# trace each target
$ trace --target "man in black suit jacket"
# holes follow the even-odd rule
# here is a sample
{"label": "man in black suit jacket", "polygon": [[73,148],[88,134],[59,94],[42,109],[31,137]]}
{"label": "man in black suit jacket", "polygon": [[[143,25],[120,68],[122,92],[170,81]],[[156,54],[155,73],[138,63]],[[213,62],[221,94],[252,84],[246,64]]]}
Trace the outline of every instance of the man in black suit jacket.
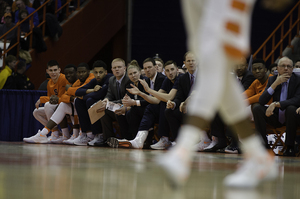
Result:
{"label": "man in black suit jacket", "polygon": [[184,57],[185,60],[184,63],[188,71],[183,75],[179,78],[178,87],[178,89],[175,97],[173,101],[168,101],[167,103],[167,107],[165,111],[165,114],[170,127],[171,132],[173,136],[179,135],[178,134],[178,132],[183,120],[183,116],[186,112],[186,105],[188,101],[189,95],[190,97],[190,92],[195,81],[196,76],[197,64],[195,56],[192,52],[187,52]]}
{"label": "man in black suit jacket", "polygon": [[[144,114],[145,108],[150,104],[145,99],[140,96],[138,96],[138,98],[139,102],[138,102],[137,106],[131,106],[131,110],[126,113],[127,120],[129,125],[129,135],[133,137],[127,140],[131,140],[136,137],[140,124],[141,121]],[[156,91],[160,89],[163,82],[166,76],[165,76],[161,73],[157,72],[157,69],[155,61],[153,58],[146,58],[143,62],[143,66],[145,73],[147,77],[145,80],[147,83],[149,87],[153,87],[152,89]],[[144,92],[144,87],[139,83],[138,87],[141,92]],[[151,139],[151,135],[150,138],[148,139]]]}
{"label": "man in black suit jacket", "polygon": [[122,100],[126,93],[126,88],[129,87],[131,81],[130,80],[126,73],[126,68],[124,60],[120,58],[116,58],[111,62],[113,75],[109,80],[109,85],[107,93],[103,102],[103,107],[97,111],[99,112],[105,110],[105,115],[100,119],[102,125],[104,136],[104,140],[100,140],[94,143],[95,146],[102,146],[107,138],[111,137],[115,137],[113,129],[113,121],[117,121],[119,124],[122,137],[126,138],[128,133],[128,124],[125,115],[123,115],[125,107],[122,107],[114,112],[113,112],[104,108],[108,102],[108,101],[120,104],[122,103]]}
{"label": "man in black suit jacket", "polygon": [[[150,103],[146,107],[144,113],[139,120],[141,122],[134,124],[138,126],[135,133],[136,135],[133,140],[122,140],[122,141],[112,138],[107,141],[108,145],[112,147],[133,148],[141,149],[142,148],[149,148],[151,144],[151,147],[151,148],[160,149],[164,148],[165,149],[171,145],[167,138],[169,137],[169,127],[166,120],[164,112],[166,107],[166,102],[171,99],[172,100],[175,96],[177,92],[177,82],[178,78],[177,67],[176,63],[171,60],[167,62],[166,61],[165,70],[167,77],[165,77],[161,87],[158,91],[154,89],[158,88],[151,89],[149,84],[148,84],[143,80],[139,82],[143,85],[143,90],[135,86],[131,89],[127,89],[131,94],[137,95],[145,100]],[[162,139],[168,143],[152,146],[152,141],[153,133],[149,132],[149,129],[153,128],[155,123],[159,122],[158,133],[159,136],[166,137]],[[132,114],[132,117],[139,117],[138,114]],[[158,81],[158,75],[161,73],[157,73],[156,82]],[[134,119],[131,117],[129,123]],[[135,118],[137,122],[139,118]],[[124,104],[126,104],[123,100]],[[132,123],[129,125],[133,125]]]}
{"label": "man in black suit jacket", "polygon": [[[266,129],[266,123],[267,123],[275,127],[280,127],[286,125],[286,141],[285,141],[287,148],[283,155],[288,156],[295,156],[294,146],[295,142],[297,125],[297,118],[300,116],[296,114],[296,110],[300,105],[300,77],[292,72],[293,70],[293,61],[286,57],[282,57],[279,61],[277,68],[278,72],[278,76],[273,76],[269,78],[268,83],[265,90],[261,96],[259,100],[260,105],[254,106],[253,111],[254,120],[256,129],[262,136],[267,146]],[[273,96],[273,103],[271,103],[269,107],[265,106],[269,101]],[[284,97],[284,92],[286,94]]]}

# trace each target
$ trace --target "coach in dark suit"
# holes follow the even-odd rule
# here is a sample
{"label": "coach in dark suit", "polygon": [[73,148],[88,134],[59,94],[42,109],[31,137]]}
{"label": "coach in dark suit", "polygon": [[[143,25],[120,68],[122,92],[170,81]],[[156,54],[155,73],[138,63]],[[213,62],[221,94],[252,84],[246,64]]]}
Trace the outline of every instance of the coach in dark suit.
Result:
{"label": "coach in dark suit", "polygon": [[[121,104],[123,98],[127,92],[126,89],[129,85],[131,81],[130,80],[126,73],[126,68],[124,59],[117,58],[112,61],[112,68],[113,76],[109,80],[109,85],[107,93],[103,101],[105,105],[108,101]],[[125,139],[128,135],[128,124],[125,115],[123,115],[124,111],[124,107],[123,107],[113,112],[104,108],[105,110],[105,115],[100,119],[102,125],[104,136],[104,140],[110,137],[115,137],[113,129],[113,124],[112,126],[113,121],[117,121],[119,123],[121,134]],[[104,144],[102,139],[99,143],[97,141],[94,146],[100,146]]]}
{"label": "coach in dark suit", "polygon": [[[295,142],[297,125],[297,120],[299,123],[299,115],[296,114],[296,110],[300,105],[300,77],[292,72],[293,70],[293,61],[286,57],[282,57],[279,61],[277,68],[279,75],[270,77],[266,88],[259,100],[260,105],[255,106],[253,109],[253,113],[256,130],[261,134],[267,146],[266,129],[266,123],[267,123],[277,128],[286,125],[286,139],[285,143],[287,147],[286,151],[284,153],[285,156],[295,156],[294,146]],[[273,103],[271,103],[269,107],[265,106],[269,101],[273,96]]]}
{"label": "coach in dark suit", "polygon": [[[177,137],[179,129],[182,123],[183,119],[183,115],[186,111],[185,112],[186,102],[187,98],[190,96],[190,92],[195,81],[196,75],[197,64],[196,62],[195,55],[191,52],[187,52],[184,57],[185,60],[184,63],[188,71],[178,79],[178,89],[175,97],[173,101],[168,101],[167,103],[167,107],[165,111],[165,115],[170,127],[171,133],[172,133],[173,137]],[[179,109],[180,106],[184,107],[184,109],[182,113]]]}

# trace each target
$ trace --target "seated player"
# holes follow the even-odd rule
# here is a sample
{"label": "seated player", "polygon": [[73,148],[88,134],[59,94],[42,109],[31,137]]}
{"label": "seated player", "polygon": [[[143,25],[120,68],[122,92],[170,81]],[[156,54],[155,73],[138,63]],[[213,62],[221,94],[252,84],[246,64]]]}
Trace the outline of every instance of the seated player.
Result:
{"label": "seated player", "polygon": [[103,61],[99,60],[93,64],[93,73],[95,77],[94,79],[84,86],[76,90],[76,96],[80,96],[83,98],[77,98],[75,104],[78,115],[81,128],[81,132],[77,139],[70,138],[67,144],[84,145],[94,146],[94,143],[102,139],[103,139],[102,128],[101,121],[99,120],[93,124],[91,124],[90,117],[88,113],[88,109],[95,103],[104,98],[107,93],[109,82],[110,77],[112,77],[112,73],[107,73],[107,65]]}
{"label": "seated player", "polygon": [[[60,93],[65,92],[66,86],[68,84],[73,83],[77,80],[76,67],[71,65],[65,68],[65,73],[68,74],[68,79],[66,79],[64,74],[60,74],[60,69],[57,62],[54,60],[48,61],[48,67],[47,71],[51,78],[49,81],[47,86],[48,96],[43,96],[38,100],[36,104],[37,108],[34,110],[33,114],[37,120],[41,122],[45,126],[47,126],[48,122],[55,111],[58,105],[59,99],[61,103],[63,94]],[[23,138],[23,141],[29,143],[47,143],[51,140],[59,137],[59,133],[56,125],[51,128],[52,134],[48,139],[46,135],[50,132],[46,129],[47,133],[44,131],[42,135],[40,129],[37,134],[28,138]],[[45,103],[45,107],[39,107],[40,103]],[[51,94],[55,94],[56,91],[60,97]],[[51,100],[48,103],[47,100]],[[65,116],[63,114],[63,119]],[[64,124],[61,125],[64,127]]]}

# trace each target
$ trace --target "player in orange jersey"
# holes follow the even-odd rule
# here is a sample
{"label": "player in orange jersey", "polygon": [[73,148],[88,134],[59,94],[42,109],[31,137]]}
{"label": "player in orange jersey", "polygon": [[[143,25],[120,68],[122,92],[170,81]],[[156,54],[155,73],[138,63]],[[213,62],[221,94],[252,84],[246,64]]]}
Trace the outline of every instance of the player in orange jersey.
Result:
{"label": "player in orange jersey", "polygon": [[[69,139],[70,135],[66,124],[61,124],[66,114],[70,115],[74,125],[73,129],[76,137],[78,136],[79,130],[77,113],[74,107],[74,101],[76,98],[75,93],[77,89],[86,84],[89,83],[91,79],[94,79],[94,75],[89,73],[89,66],[85,63],[80,63],[77,70],[75,65],[70,64],[65,67],[65,74],[69,82],[73,83],[72,86],[67,84],[65,93],[61,96],[59,105],[43,129],[38,131],[36,135],[29,138],[24,138],[23,141],[30,143],[47,143],[46,139],[51,143],[63,143],[63,141]],[[59,123],[61,123],[60,125],[62,130],[63,136],[58,136],[60,135],[52,133],[50,139],[47,139],[46,135]],[[78,81],[77,79],[78,76]]]}
{"label": "player in orange jersey", "polygon": [[[55,60],[51,60],[47,63],[47,67],[46,72],[49,74],[50,78],[47,85],[47,96],[41,96],[39,100],[37,100],[36,105],[35,103],[36,108],[33,112],[34,117],[42,124],[45,126],[57,107],[61,99],[61,96],[65,93],[65,89],[67,84],[70,84],[66,78],[65,79],[65,75],[60,73],[61,72],[61,68],[59,66],[58,62]],[[57,127],[52,131],[58,134]],[[45,104],[44,107],[40,107],[41,104]]]}

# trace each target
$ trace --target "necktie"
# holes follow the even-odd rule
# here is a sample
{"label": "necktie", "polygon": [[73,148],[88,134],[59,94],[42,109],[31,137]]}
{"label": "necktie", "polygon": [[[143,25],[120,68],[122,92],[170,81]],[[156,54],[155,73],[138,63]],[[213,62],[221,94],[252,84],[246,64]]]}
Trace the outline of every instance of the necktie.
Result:
{"label": "necktie", "polygon": [[150,87],[153,91],[154,89],[154,82],[150,80]]}
{"label": "necktie", "polygon": [[[287,96],[288,86],[287,82],[283,82],[285,83],[282,83],[282,85],[280,97],[280,101],[283,101],[287,99]],[[283,110],[279,109],[279,122],[283,124],[285,121],[285,110]]]}
{"label": "necktie", "polygon": [[117,98],[120,99],[121,98],[120,89],[120,84],[117,80],[116,85],[117,83]]}
{"label": "necktie", "polygon": [[194,75],[191,74],[191,78],[190,83],[191,89],[194,83]]}

